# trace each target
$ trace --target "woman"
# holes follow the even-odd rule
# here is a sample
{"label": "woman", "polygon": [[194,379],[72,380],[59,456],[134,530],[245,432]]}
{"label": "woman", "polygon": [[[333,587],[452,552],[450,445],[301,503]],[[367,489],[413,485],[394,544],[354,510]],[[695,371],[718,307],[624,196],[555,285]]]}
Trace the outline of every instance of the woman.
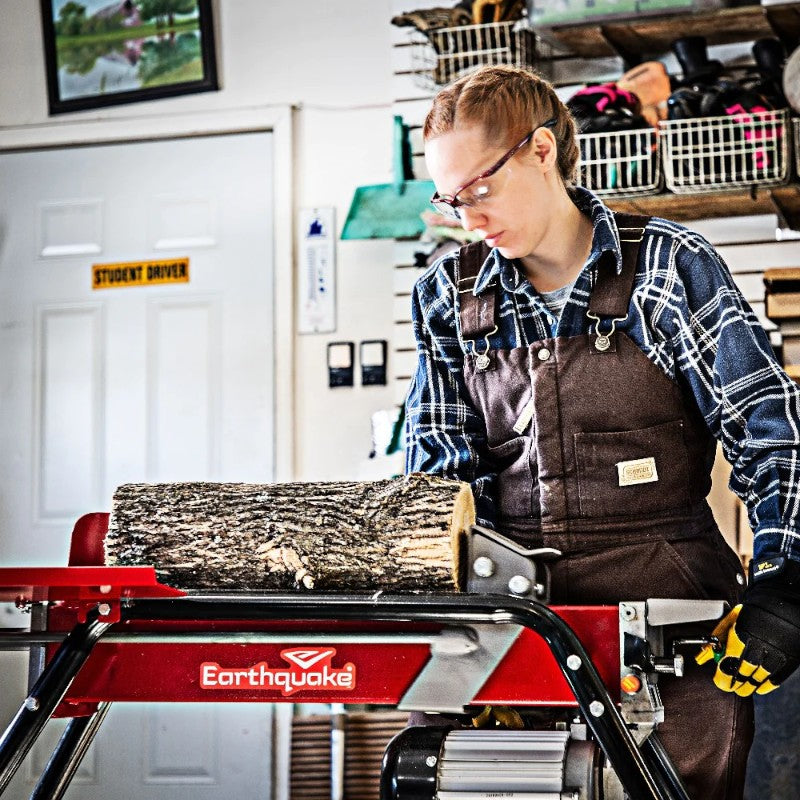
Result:
{"label": "woman", "polygon": [[725,599],[738,610],[746,580],[737,557],[722,539],[706,501],[717,437],[734,468],[730,486],[746,501],[755,533],[756,562],[770,564],[766,577],[750,583],[740,615],[727,619],[727,649],[713,680],[693,663],[684,677],[660,679],[666,719],[658,733],[694,798],[732,800],[742,796],[745,764],[752,736],[752,707],[747,695],[770,690],[795,668],[800,658],[800,590],[795,586],[800,556],[800,392],[775,361],[768,339],[715,251],[702,237],[666,220],[614,215],[592,194],[573,185],[578,155],[573,121],[549,84],[525,70],[498,66],[483,68],[439,92],[424,126],[426,163],[436,188],[432,204],[484,240],[441,258],[417,280],[412,298],[419,361],[408,399],[407,470],[431,472],[472,483],[480,522],[526,545],[554,547],[564,554],[551,566],[553,603],[612,603],[656,597]]}

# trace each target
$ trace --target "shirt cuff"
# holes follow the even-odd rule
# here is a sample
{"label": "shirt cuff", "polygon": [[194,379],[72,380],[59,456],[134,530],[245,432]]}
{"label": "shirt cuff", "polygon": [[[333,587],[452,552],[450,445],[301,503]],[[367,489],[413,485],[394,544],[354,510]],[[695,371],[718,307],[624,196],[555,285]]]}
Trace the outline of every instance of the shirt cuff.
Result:
{"label": "shirt cuff", "polygon": [[476,517],[476,524],[493,530],[497,530],[496,511],[494,502],[488,497],[484,495],[475,495]]}
{"label": "shirt cuff", "polygon": [[790,526],[789,525],[762,525],[755,531],[753,559],[759,559],[775,555],[782,555],[800,563],[800,531]]}

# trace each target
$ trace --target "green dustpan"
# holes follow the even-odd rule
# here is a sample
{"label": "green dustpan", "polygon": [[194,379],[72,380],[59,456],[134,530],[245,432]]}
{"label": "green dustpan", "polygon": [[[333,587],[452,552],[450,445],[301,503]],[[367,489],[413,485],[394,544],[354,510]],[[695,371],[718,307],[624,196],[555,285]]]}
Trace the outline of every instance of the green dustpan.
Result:
{"label": "green dustpan", "polygon": [[415,238],[423,233],[425,226],[419,215],[429,207],[429,201],[435,189],[432,181],[413,180],[410,150],[408,139],[408,127],[404,125],[400,116],[394,116],[394,183],[362,186],[356,188],[341,236],[342,239]]}

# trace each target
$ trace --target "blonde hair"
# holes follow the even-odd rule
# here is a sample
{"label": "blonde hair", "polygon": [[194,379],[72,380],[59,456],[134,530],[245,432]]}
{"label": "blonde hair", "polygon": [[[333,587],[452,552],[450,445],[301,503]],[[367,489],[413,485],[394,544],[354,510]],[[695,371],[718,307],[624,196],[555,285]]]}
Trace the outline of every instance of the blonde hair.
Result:
{"label": "blonde hair", "polygon": [[494,65],[483,67],[442,89],[435,97],[424,123],[423,136],[425,141],[449,132],[457,126],[480,125],[483,129],[487,140],[500,146],[511,147],[528,133],[552,118],[556,121],[551,129],[557,142],[557,167],[564,183],[567,187],[574,185],[579,155],[574,122],[567,108],[558,97],[550,83],[526,69],[505,65]]}

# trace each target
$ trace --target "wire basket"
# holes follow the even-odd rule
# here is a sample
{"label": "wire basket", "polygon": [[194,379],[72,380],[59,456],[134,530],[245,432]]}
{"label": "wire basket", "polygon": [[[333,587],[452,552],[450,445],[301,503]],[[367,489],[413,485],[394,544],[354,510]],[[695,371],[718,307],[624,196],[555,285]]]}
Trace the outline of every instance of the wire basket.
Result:
{"label": "wire basket", "polygon": [[532,30],[519,21],[511,21],[428,30],[424,35],[417,32],[412,33],[412,61],[414,82],[426,90],[434,90],[484,65],[507,64],[523,67],[533,66],[535,55],[535,37]]}
{"label": "wire basket", "polygon": [[796,174],[800,177],[800,119],[793,119],[794,135],[794,142],[795,164]]}
{"label": "wire basket", "polygon": [[660,122],[664,176],[667,188],[677,193],[691,193],[765,185],[777,185],[787,182],[789,169],[789,144],[788,111],[744,112],[738,115]]}
{"label": "wire basket", "polygon": [[580,150],[579,184],[598,195],[657,193],[662,187],[662,174],[659,153],[659,136],[654,127],[617,132],[580,134],[577,138]]}

